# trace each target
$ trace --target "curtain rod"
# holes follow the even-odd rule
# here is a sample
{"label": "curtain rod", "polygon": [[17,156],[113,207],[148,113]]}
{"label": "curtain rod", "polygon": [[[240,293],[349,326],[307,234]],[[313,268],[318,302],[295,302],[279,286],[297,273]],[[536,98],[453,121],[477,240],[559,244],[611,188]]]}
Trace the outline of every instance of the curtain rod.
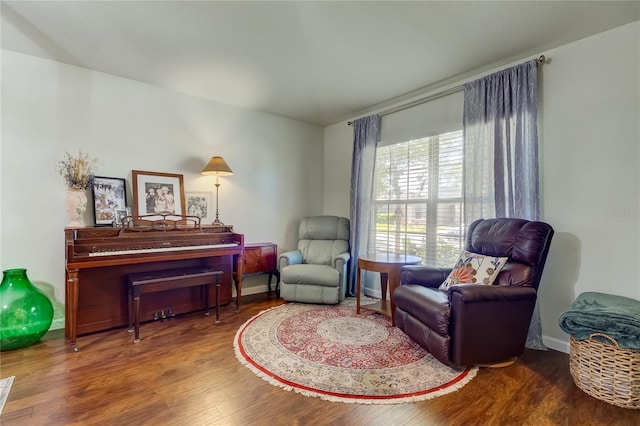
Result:
{"label": "curtain rod", "polygon": [[[437,99],[457,92],[463,90],[465,84],[460,84],[460,85],[444,90],[422,98],[417,99],[411,102],[387,109],[382,111],[377,114],[380,116],[384,116],[410,108],[424,103],[432,101]],[[547,59],[544,55],[540,55],[535,61],[538,66],[546,63]],[[350,126],[353,124],[353,121],[348,121],[346,125]]]}

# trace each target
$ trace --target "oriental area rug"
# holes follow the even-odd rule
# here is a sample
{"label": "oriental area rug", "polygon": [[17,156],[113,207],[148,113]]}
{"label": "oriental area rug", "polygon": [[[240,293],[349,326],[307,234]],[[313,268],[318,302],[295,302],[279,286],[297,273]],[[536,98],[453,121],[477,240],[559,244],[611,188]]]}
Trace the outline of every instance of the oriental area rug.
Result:
{"label": "oriental area rug", "polygon": [[369,404],[398,404],[429,399],[458,390],[476,375],[477,367],[457,370],[440,363],[399,329],[391,325],[390,318],[370,311],[362,311],[356,315],[355,299],[336,306],[288,303],[259,313],[240,327],[234,339],[235,354],[239,361],[257,375],[271,384],[304,395],[335,402]]}
{"label": "oriental area rug", "polygon": [[11,377],[5,378],[0,380],[0,414],[1,414],[13,383],[14,376],[9,376]]}

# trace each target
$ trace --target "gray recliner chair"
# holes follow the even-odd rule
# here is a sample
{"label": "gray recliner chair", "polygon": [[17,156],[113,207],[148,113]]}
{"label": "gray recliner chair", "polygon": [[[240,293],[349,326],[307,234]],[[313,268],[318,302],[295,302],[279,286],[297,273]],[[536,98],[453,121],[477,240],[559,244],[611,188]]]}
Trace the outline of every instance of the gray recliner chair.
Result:
{"label": "gray recliner chair", "polygon": [[278,266],[281,274],[280,295],[284,300],[308,303],[331,304],[337,304],[343,300],[346,292],[347,266],[350,257],[349,252],[349,219],[335,216],[314,216],[302,218],[299,227],[299,240],[297,250],[283,253],[279,256]]}

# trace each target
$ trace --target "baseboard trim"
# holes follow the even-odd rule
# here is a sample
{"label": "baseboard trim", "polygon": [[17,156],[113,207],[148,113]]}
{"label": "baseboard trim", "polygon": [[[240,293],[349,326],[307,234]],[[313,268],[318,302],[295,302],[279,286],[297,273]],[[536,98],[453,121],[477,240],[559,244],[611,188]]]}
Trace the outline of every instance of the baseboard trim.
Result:
{"label": "baseboard trim", "polygon": [[[242,289],[242,296],[248,295],[252,295],[262,293],[267,293],[268,289],[266,285],[256,285],[258,286],[244,287]],[[235,286],[233,289],[233,294],[235,297]],[[272,293],[274,290],[274,286],[272,283]]]}
{"label": "baseboard trim", "polygon": [[[365,287],[365,288],[361,289],[364,291],[362,291],[365,296],[380,299],[382,294],[380,289],[374,289]],[[387,299],[389,299],[389,291],[387,294]]]}
{"label": "baseboard trim", "polygon": [[65,327],[65,321],[64,317],[62,318],[54,319],[49,329],[49,331],[51,331],[59,329],[64,329]]}
{"label": "baseboard trim", "polygon": [[569,344],[568,340],[562,340],[542,335],[543,342],[548,348],[565,353],[569,354]]}

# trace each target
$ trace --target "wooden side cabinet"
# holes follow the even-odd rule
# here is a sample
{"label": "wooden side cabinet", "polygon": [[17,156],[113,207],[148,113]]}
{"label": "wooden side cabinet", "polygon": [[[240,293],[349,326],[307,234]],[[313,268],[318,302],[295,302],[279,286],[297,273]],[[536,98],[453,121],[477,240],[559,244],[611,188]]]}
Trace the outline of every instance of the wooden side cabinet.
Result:
{"label": "wooden side cabinet", "polygon": [[271,278],[275,275],[277,280],[275,288],[276,294],[279,298],[279,290],[280,274],[277,268],[277,245],[272,243],[252,243],[244,245],[243,268],[243,276],[263,274],[269,274],[268,289],[269,295],[271,292]]}

